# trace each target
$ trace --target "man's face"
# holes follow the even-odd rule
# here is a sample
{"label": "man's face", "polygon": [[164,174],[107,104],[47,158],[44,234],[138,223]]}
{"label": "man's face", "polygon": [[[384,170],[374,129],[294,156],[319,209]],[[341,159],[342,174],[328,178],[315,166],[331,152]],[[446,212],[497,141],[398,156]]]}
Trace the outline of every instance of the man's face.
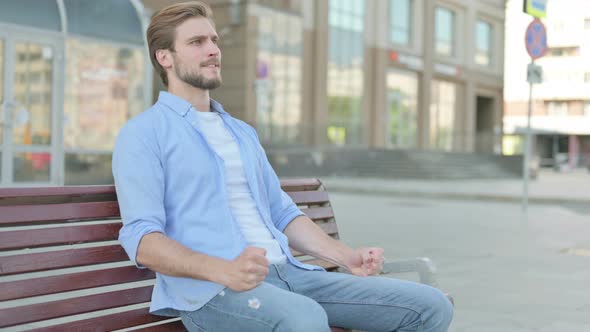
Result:
{"label": "man's face", "polygon": [[220,86],[222,81],[220,71],[221,57],[221,53],[217,43],[219,38],[209,19],[201,17],[188,19],[178,26],[176,30],[175,49],[172,53],[173,64],[173,68],[176,75],[180,80],[194,87],[205,90],[211,90]]}

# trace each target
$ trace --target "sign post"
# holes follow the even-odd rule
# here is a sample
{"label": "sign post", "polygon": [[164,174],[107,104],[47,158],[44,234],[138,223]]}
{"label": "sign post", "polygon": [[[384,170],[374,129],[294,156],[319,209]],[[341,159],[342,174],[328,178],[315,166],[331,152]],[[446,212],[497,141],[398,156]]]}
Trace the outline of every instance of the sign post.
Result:
{"label": "sign post", "polygon": [[[528,207],[528,189],[530,178],[530,167],[532,138],[531,129],[532,103],[533,84],[537,84],[542,82],[542,68],[535,64],[535,60],[545,55],[547,48],[547,36],[545,27],[539,18],[535,18],[529,25],[526,30],[525,39],[525,43],[526,49],[531,58],[531,62],[528,66],[527,71],[527,80],[529,83],[529,95],[527,119],[527,124],[525,142],[523,168],[523,191],[522,208],[526,214]],[[527,0],[525,3],[532,2]]]}

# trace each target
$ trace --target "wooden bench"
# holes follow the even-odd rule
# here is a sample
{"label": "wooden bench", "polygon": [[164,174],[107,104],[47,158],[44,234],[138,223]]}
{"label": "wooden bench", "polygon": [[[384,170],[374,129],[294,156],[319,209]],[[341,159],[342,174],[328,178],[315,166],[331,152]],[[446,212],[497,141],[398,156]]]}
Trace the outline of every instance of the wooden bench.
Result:
{"label": "wooden bench", "polygon": [[[0,328],[18,331],[26,330],[43,331],[107,331],[142,326],[144,331],[186,331],[179,320],[149,314],[148,309],[155,273],[146,269],[137,269],[130,261],[117,240],[121,222],[114,186],[72,186],[68,187],[26,188],[0,188]],[[303,211],[333,237],[338,239],[338,230],[327,192],[318,179],[294,179],[281,181],[282,187]],[[434,266],[426,258],[386,263],[385,272],[418,272],[422,283],[434,284]],[[321,266],[331,271],[338,269],[335,265],[294,252],[298,259]]]}

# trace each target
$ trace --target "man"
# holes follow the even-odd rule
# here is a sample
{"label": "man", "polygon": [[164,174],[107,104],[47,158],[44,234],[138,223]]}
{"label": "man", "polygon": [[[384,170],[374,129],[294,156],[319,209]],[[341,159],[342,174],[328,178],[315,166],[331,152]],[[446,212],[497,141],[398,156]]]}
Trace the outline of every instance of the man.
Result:
{"label": "man", "polygon": [[[147,32],[150,57],[169,92],[161,92],[155,105],[128,122],[120,132],[113,155],[113,170],[123,223],[119,238],[128,255],[140,268],[147,267],[157,273],[150,311],[161,315],[180,316],[189,331],[328,331],[330,326],[376,331],[446,331],[452,318],[452,306],[441,292],[429,286],[387,278],[376,277],[383,264],[382,248],[362,248],[354,250],[328,236],[295,206],[284,192],[261,147],[254,129],[226,113],[220,104],[210,99],[209,91],[221,85],[221,54],[209,7],[199,2],[187,2],[166,7],[153,17]],[[321,268],[300,263],[290,255],[289,245],[298,251],[336,263],[351,273],[327,273]]]}

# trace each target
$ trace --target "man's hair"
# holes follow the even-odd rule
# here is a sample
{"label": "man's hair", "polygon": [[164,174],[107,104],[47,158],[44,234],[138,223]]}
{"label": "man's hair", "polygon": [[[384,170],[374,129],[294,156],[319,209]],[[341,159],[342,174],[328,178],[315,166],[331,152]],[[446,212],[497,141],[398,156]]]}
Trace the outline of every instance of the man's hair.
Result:
{"label": "man's hair", "polygon": [[201,17],[208,18],[211,22],[213,14],[211,8],[206,4],[200,1],[188,1],[190,2],[177,3],[164,8],[154,14],[147,30],[147,40],[151,62],[161,78],[164,85],[168,87],[168,80],[166,71],[159,63],[156,57],[156,51],[160,49],[166,49],[174,51],[174,43],[176,35],[176,28],[186,20],[195,17]]}

